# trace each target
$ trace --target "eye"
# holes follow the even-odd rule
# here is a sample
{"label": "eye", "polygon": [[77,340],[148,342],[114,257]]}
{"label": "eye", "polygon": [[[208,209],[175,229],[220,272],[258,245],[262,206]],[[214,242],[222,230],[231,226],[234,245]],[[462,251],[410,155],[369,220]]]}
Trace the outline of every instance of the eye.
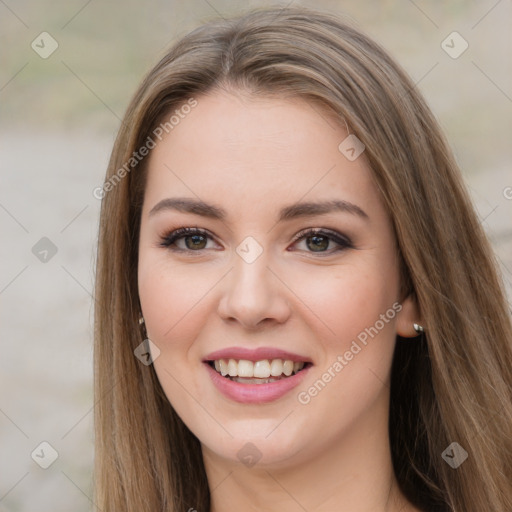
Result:
{"label": "eye", "polygon": [[174,230],[162,238],[160,245],[169,249],[179,251],[186,251],[197,252],[210,247],[207,247],[208,239],[213,239],[206,231],[199,228],[192,228],[186,227]]}
{"label": "eye", "polygon": [[[297,234],[294,238],[294,243],[300,242],[304,241],[308,252],[330,254],[353,247],[351,240],[346,236],[333,231],[319,228],[310,228]],[[328,249],[333,241],[337,246],[328,251]]]}

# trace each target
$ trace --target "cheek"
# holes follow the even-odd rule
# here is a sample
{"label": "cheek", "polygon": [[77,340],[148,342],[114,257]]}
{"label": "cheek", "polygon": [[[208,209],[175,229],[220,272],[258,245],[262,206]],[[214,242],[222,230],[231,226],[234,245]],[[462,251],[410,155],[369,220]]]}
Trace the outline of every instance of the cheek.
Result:
{"label": "cheek", "polygon": [[191,377],[201,364],[195,341],[199,338],[204,328],[204,323],[207,318],[208,294],[218,279],[213,271],[205,272],[190,271],[192,265],[171,263],[159,251],[152,254],[148,249],[147,254],[141,254],[139,266],[139,294],[143,313],[149,338],[160,348],[160,355],[154,362],[154,368],[165,394],[179,415],[189,423],[195,417],[203,417],[204,411],[190,396],[197,396],[194,383]]}
{"label": "cheek", "polygon": [[[309,326],[315,326],[312,338],[321,347],[318,351],[319,359],[315,374],[306,385],[302,386],[297,396],[299,403],[306,406],[305,410],[319,417],[329,414],[340,425],[362,414],[386,389],[396,338],[395,321],[401,307],[398,303],[398,273],[394,266],[377,265],[362,260],[354,264],[341,266],[327,278],[320,280],[318,274],[305,273],[297,294],[305,298],[313,313],[309,312]],[[332,405],[338,403],[344,407],[333,409]]]}
{"label": "cheek", "polygon": [[141,255],[139,267],[139,294],[149,336],[158,344],[165,344],[172,340],[187,339],[199,329],[201,324],[197,319],[201,314],[208,291],[212,288],[217,280],[215,271],[203,272],[194,272],[185,264],[181,265],[171,264],[160,254],[155,257],[150,254],[145,257]]}
{"label": "cheek", "polygon": [[[387,268],[381,265],[372,265],[362,260],[354,264],[341,265],[335,269],[329,267],[313,269],[301,273],[300,279],[294,278],[290,273],[286,280],[296,283],[293,289],[297,296],[305,307],[301,306],[304,317],[309,317],[308,324],[315,327],[315,338],[324,341],[328,352],[346,350],[352,341],[359,337],[364,340],[364,334],[377,323],[377,330],[382,332],[383,336],[394,335],[394,318],[397,312],[391,307],[397,298],[398,278],[396,269],[391,266]],[[381,314],[386,318],[381,321]]]}
{"label": "cheek", "polygon": [[[320,418],[328,414],[333,423],[328,429],[336,429],[362,414],[387,390],[386,385],[391,365],[396,335],[395,327],[396,317],[401,308],[397,301],[398,275],[394,266],[360,265],[341,266],[330,278],[319,281],[310,275],[301,281],[301,294],[319,318],[308,323],[317,326],[316,338],[322,346],[321,358],[313,378],[299,390],[298,400],[311,415]],[[341,407],[332,407],[337,403]]]}

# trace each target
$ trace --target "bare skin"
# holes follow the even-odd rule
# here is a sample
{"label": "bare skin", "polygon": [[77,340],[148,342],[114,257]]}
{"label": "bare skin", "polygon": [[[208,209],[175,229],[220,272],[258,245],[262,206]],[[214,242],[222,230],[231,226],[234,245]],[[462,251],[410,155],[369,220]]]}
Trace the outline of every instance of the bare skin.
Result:
{"label": "bare skin", "polygon": [[[392,226],[363,155],[351,162],[337,149],[348,133],[303,100],[258,99],[242,94],[219,92],[197,98],[198,105],[151,151],[143,209],[139,250],[139,293],[149,337],[161,351],[153,366],[173,407],[201,443],[212,500],[211,512],[235,510],[293,512],[306,511],[395,512],[415,511],[398,490],[392,468],[388,436],[389,378],[396,335],[416,336],[412,324],[421,320],[413,300],[400,297],[398,260]],[[203,360],[212,351],[232,347],[274,347],[308,357],[313,364],[300,385],[276,400],[264,404],[241,403],[226,397],[214,386]],[[279,210],[296,202],[320,202],[335,200],[350,202],[365,213],[356,213],[354,208],[278,221]],[[224,209],[227,217],[221,220],[163,207],[161,201],[170,198],[199,199]],[[256,260],[248,264],[235,250],[250,235],[263,250]],[[165,236],[181,227],[205,229],[207,236],[192,239],[190,233],[165,247]],[[294,236],[308,228],[319,228],[350,240],[339,243],[325,234],[294,240]],[[242,462],[238,452],[250,442],[261,458],[251,468]],[[352,342],[373,325],[377,332],[357,351]],[[309,391],[319,379],[325,383],[319,391]],[[342,356],[342,367],[334,365]]]}

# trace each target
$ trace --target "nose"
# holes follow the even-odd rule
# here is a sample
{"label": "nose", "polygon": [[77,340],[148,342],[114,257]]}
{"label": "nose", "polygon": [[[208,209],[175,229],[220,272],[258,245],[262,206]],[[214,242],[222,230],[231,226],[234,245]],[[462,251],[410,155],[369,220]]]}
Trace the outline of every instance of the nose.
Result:
{"label": "nose", "polygon": [[269,263],[264,251],[262,255],[252,263],[248,263],[235,254],[234,268],[226,277],[223,284],[222,296],[219,302],[218,313],[225,321],[237,322],[246,329],[253,330],[270,323],[282,324],[290,317],[290,306],[287,297],[287,289],[282,280],[277,277],[278,272],[274,269],[269,268]]}

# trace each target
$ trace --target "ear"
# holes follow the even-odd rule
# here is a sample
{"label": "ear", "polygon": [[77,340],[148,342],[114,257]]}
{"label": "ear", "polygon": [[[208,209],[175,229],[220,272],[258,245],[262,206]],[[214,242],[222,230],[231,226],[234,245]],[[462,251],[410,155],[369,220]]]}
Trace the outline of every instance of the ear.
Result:
{"label": "ear", "polygon": [[414,323],[422,325],[422,321],[417,303],[413,295],[411,293],[401,304],[402,308],[398,314],[396,324],[397,334],[403,337],[409,338],[419,336],[413,326]]}

